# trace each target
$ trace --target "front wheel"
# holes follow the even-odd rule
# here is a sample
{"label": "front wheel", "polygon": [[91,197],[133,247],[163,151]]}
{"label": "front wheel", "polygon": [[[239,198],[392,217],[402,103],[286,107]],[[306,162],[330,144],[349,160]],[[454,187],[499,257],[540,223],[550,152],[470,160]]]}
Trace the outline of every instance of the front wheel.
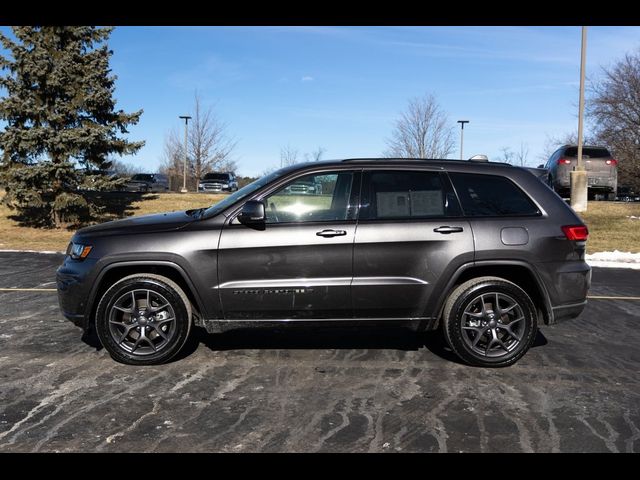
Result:
{"label": "front wheel", "polygon": [[189,335],[191,326],[191,305],[184,291],[173,281],[163,276],[145,273],[128,276],[119,281],[106,291],[99,303],[96,314],[96,332],[102,344],[115,361],[132,365],[154,365],[166,362],[176,355],[185,344]]}
{"label": "front wheel", "polygon": [[535,306],[527,293],[514,283],[498,277],[481,277],[466,282],[457,287],[448,298],[443,313],[443,327],[447,343],[460,358],[469,364],[486,367],[500,367],[512,365],[526,353],[534,341],[537,331],[537,315]]}

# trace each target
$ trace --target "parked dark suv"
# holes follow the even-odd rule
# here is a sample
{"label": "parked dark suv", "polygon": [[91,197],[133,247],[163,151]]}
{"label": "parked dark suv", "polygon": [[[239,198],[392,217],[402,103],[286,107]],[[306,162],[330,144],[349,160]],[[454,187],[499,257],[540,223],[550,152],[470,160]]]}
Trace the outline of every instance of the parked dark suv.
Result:
{"label": "parked dark suv", "polygon": [[[452,350],[467,363],[483,366],[506,366],[514,363],[531,347],[539,326],[578,316],[584,309],[592,272],[584,259],[587,228],[568,205],[527,170],[505,164],[464,161],[355,159],[341,161],[315,162],[283,168],[252,183],[209,208],[135,217],[80,229],[73,237],[63,264],[56,273],[62,314],[86,330],[93,330],[114,359],[127,364],[157,364],[173,358],[184,345],[193,325],[204,327],[211,333],[246,325],[351,322],[363,326],[408,323],[420,331],[441,328]],[[288,187],[300,184],[322,185],[322,194],[296,194]]]}
{"label": "parked dark suv", "polygon": [[212,172],[204,175],[204,177],[198,182],[198,191],[205,192],[233,192],[238,190],[238,185],[237,180],[234,174],[230,172]]}

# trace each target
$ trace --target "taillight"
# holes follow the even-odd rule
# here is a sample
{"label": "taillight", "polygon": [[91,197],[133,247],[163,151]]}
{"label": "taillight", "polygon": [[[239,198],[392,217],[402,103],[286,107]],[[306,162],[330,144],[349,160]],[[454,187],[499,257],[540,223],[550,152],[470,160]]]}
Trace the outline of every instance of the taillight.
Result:
{"label": "taillight", "polygon": [[567,239],[573,241],[586,241],[588,237],[588,228],[583,225],[570,225],[568,226],[563,226],[561,227]]}
{"label": "taillight", "polygon": [[561,158],[557,160],[557,164],[560,165],[565,164],[563,165],[567,165],[571,164],[571,160],[566,158]]}
{"label": "taillight", "polygon": [[615,166],[617,166],[618,162],[618,161],[614,159],[610,159],[605,161],[606,165]]}

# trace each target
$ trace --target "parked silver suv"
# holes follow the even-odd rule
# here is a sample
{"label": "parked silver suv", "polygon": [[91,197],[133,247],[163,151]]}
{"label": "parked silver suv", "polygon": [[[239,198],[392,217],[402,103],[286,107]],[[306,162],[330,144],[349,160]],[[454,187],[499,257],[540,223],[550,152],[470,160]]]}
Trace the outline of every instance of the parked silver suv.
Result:
{"label": "parked silver suv", "polygon": [[[594,198],[596,194],[604,194],[608,200],[615,200],[617,188],[617,160],[613,158],[607,148],[599,146],[584,146],[582,152],[588,179],[588,193],[590,198]],[[554,152],[544,166],[548,171],[548,185],[561,196],[568,197],[570,193],[570,172],[577,167],[577,145],[564,145]]]}
{"label": "parked silver suv", "polygon": [[[363,327],[382,324],[411,325],[420,331],[441,329],[453,352],[470,364],[491,367],[511,365],[524,355],[533,343],[539,326],[578,316],[584,308],[592,272],[584,259],[588,229],[566,203],[527,169],[499,163],[444,160],[357,159],[300,164],[280,169],[240,189],[209,208],[129,218],[80,229],[73,237],[57,277],[60,305],[64,316],[97,335],[113,359],[130,364],[156,364],[168,361],[181,350],[194,324],[214,333],[239,326],[312,322],[326,324],[351,322]],[[317,194],[295,193],[291,185],[323,185]]]}

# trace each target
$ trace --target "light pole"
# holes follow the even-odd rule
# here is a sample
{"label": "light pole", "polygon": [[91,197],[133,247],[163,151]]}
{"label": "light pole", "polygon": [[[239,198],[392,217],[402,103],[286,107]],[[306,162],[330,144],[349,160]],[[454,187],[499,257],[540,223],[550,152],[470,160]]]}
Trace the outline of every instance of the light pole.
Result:
{"label": "light pole", "polygon": [[179,116],[179,118],[185,120],[185,134],[184,155],[184,159],[183,182],[183,188],[181,189],[181,193],[185,193],[188,191],[186,187],[187,167],[188,145],[188,121],[193,117],[189,116]]}
{"label": "light pole", "polygon": [[463,160],[463,138],[464,124],[470,122],[467,120],[459,120],[456,122],[461,124],[461,139],[460,156],[460,160]]}
{"label": "light pole", "polygon": [[583,130],[584,100],[585,67],[586,63],[586,51],[587,27],[582,26],[581,58],[580,77],[579,109],[578,128],[578,139],[577,166],[575,170],[570,172],[571,202],[571,207],[577,212],[583,212],[587,210],[588,189],[587,180],[587,174],[582,156]]}

